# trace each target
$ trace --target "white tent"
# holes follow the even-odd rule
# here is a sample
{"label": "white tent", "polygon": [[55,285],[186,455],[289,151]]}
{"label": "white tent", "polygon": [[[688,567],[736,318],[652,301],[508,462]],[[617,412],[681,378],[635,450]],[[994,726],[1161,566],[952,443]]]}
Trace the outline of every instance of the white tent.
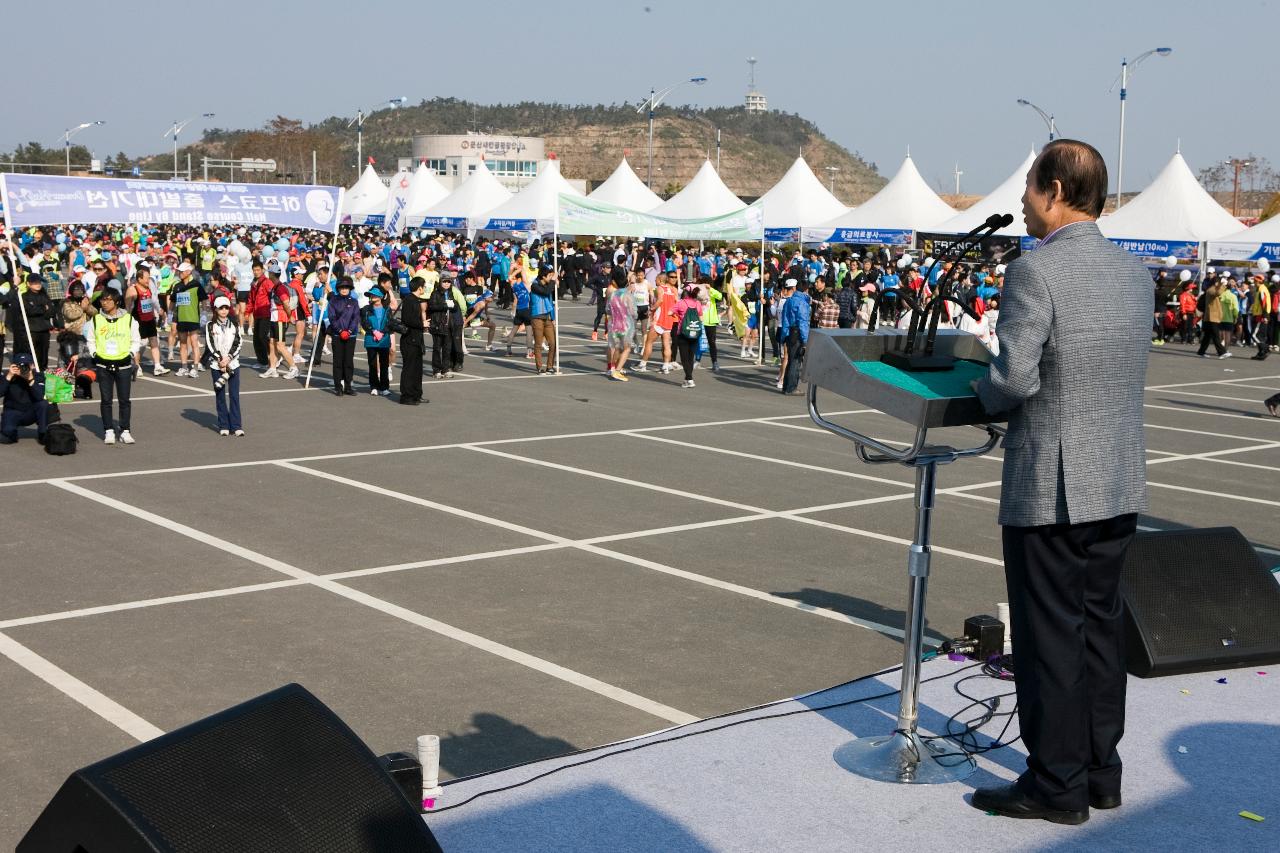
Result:
{"label": "white tent", "polygon": [[696,219],[713,217],[738,211],[746,207],[745,203],[729,190],[720,178],[711,162],[707,160],[687,186],[673,197],[656,208],[647,212],[655,216],[673,219]]}
{"label": "white tent", "polygon": [[805,242],[868,243],[908,244],[914,231],[930,230],[955,216],[958,212],[950,207],[927,185],[908,154],[890,182],[863,204],[841,215],[804,230]]}
{"label": "white tent", "polygon": [[355,185],[345,192],[341,220],[342,224],[364,224],[369,215],[381,218],[385,211],[389,190],[376,173],[372,165],[367,165]]}
{"label": "white tent", "polygon": [[472,221],[472,227],[483,230],[512,232],[521,231],[551,232],[554,228],[559,194],[578,196],[583,195],[561,176],[559,160],[548,160],[543,165],[536,178],[515,195]]}
{"label": "white tent", "polygon": [[450,191],[439,181],[434,170],[420,163],[412,178],[406,209],[406,222],[420,223],[425,211],[448,196]]}
{"label": "white tent", "polygon": [[844,213],[849,209],[824,187],[802,157],[798,157],[781,179],[761,197],[764,214],[766,239],[779,242],[799,239],[801,226],[821,222]]}
{"label": "white tent", "polygon": [[624,158],[608,179],[588,195],[590,199],[644,212],[650,211],[663,203],[661,198],[644,184],[637,176]]}
{"label": "white tent", "polygon": [[477,227],[477,222],[485,213],[510,199],[512,195],[492,174],[482,162],[456,190],[443,199],[422,212],[421,222],[410,221],[410,226],[459,230]]}
{"label": "white tent", "polygon": [[1026,186],[1026,177],[1035,158],[1034,149],[1013,173],[992,192],[967,209],[927,230],[934,233],[953,234],[964,234],[979,226],[992,214],[1013,214],[1014,220],[1010,225],[993,233],[1002,236],[1027,236],[1026,226],[1022,214],[1022,199]]}
{"label": "white tent", "polygon": [[1099,227],[1102,233],[1136,254],[1155,257],[1173,254],[1191,256],[1184,247],[1238,233],[1241,229],[1241,223],[1212,198],[1200,185],[1180,153],[1176,153],[1148,187],[1114,213],[1099,219]]}
{"label": "white tent", "polygon": [[1280,263],[1280,216],[1275,216],[1250,228],[1226,236],[1209,244],[1207,256],[1211,259],[1232,260],[1255,260],[1264,258],[1273,263]]}

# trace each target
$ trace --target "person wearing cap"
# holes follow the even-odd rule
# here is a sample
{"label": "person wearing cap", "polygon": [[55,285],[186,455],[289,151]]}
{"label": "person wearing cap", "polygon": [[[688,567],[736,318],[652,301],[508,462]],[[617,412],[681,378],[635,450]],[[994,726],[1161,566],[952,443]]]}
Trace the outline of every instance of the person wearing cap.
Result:
{"label": "person wearing cap", "polygon": [[[97,313],[86,293],[82,281],[74,280],[68,286],[67,296],[63,299],[59,308],[62,329],[57,338],[62,363],[70,368],[74,364],[81,352],[84,324]],[[80,389],[77,384],[77,396],[80,396]]]}
{"label": "person wearing cap", "polygon": [[532,323],[530,291],[526,283],[523,265],[515,265],[510,268],[508,288],[510,292],[509,307],[513,307],[512,324],[505,338],[506,356],[513,356],[512,343],[518,333],[525,332],[526,358],[533,359],[533,352],[531,340],[532,330]]}
{"label": "person wearing cap", "polygon": [[[467,307],[467,314],[464,320],[464,326],[471,329],[487,328],[487,338],[485,351],[496,352],[498,348],[494,344],[496,326],[489,314],[489,308],[494,304],[494,295],[486,283],[487,279],[474,270],[469,270],[461,288]],[[479,335],[478,330],[472,334]]]}
{"label": "person wearing cap", "polygon": [[1255,274],[1251,287],[1251,299],[1249,307],[1249,312],[1254,324],[1253,334],[1258,346],[1257,353],[1251,359],[1261,361],[1266,359],[1270,351],[1271,331],[1269,324],[1272,312],[1272,295],[1264,283],[1264,276]]}
{"label": "person wearing cap", "polygon": [[1220,296],[1225,287],[1225,280],[1221,285],[1216,281],[1209,284],[1201,296],[1203,307],[1203,317],[1201,323],[1201,340],[1198,355],[1203,358],[1208,357],[1206,352],[1211,342],[1221,360],[1232,356],[1231,351],[1223,346],[1219,330],[1223,317],[1223,307]]}
{"label": "person wearing cap", "polygon": [[181,275],[172,292],[178,339],[178,354],[179,366],[174,376],[196,378],[202,369],[200,350],[201,320],[201,304],[204,297],[203,285],[190,273]]}
{"label": "person wearing cap", "polygon": [[239,396],[240,375],[238,357],[242,343],[239,327],[232,314],[233,302],[228,295],[217,295],[213,301],[214,316],[204,327],[205,348],[209,355],[219,435],[226,436],[233,434],[238,437],[244,437]]}
{"label": "person wearing cap", "polygon": [[388,294],[381,283],[370,288],[367,294],[368,304],[359,309],[359,322],[364,335],[364,343],[367,358],[371,395],[390,396],[389,381],[389,368],[391,337],[390,324],[392,310],[387,303]]}
{"label": "person wearing cap", "polygon": [[[281,280],[280,265],[273,259],[267,262],[267,273],[271,283],[269,291],[269,334],[268,369],[259,375],[264,378],[283,378],[289,380],[295,379],[300,372],[287,343],[289,329],[295,323],[298,297],[296,290]],[[286,370],[283,374],[278,371],[281,366]]]}
{"label": "person wearing cap", "polygon": [[[48,368],[48,350],[52,331],[60,325],[60,319],[51,299],[44,289],[45,279],[38,273],[30,273],[27,277],[24,291],[22,285],[11,289],[8,294],[0,298],[0,305],[7,307],[5,324],[13,335],[13,353],[32,352],[31,345],[35,347],[33,355],[37,371]],[[27,332],[29,328],[30,340]]]}
{"label": "person wearing cap", "polygon": [[[136,356],[142,344],[137,323],[131,315],[123,310],[122,298],[114,288],[105,288],[98,298],[98,313],[84,326],[84,335],[89,352],[95,363],[100,395],[100,410],[105,444],[112,445],[116,443],[116,425],[120,428],[119,438],[121,443],[129,446],[135,442],[130,430],[131,414],[130,392]],[[119,398],[118,421],[113,419],[113,403],[117,394]]]}
{"label": "person wearing cap", "polygon": [[3,402],[3,408],[0,412],[0,444],[15,444],[18,440],[18,429],[23,426],[35,425],[37,429],[37,441],[44,445],[48,424],[48,403],[45,398],[45,377],[43,372],[35,370],[32,355],[28,352],[16,353],[6,372],[0,376],[0,398]]}
{"label": "person wearing cap", "polygon": [[788,290],[793,287],[795,291],[784,303],[779,325],[779,335],[786,348],[786,364],[783,376],[781,390],[785,394],[797,393],[800,377],[801,365],[808,339],[810,325],[811,303],[807,292],[809,288],[808,281],[802,280],[787,279]]}
{"label": "person wearing cap", "polygon": [[461,369],[464,359],[462,337],[464,314],[466,306],[465,297],[456,284],[452,273],[445,273],[436,287],[428,286],[426,293],[429,328],[432,339],[432,369],[434,378],[452,378],[457,370]]}
{"label": "person wearing cap", "polygon": [[334,394],[340,396],[357,394],[353,388],[354,370],[354,353],[360,326],[360,306],[352,295],[353,283],[350,277],[345,276],[338,281],[336,294],[329,302],[327,309],[327,322],[328,334],[332,342]]}
{"label": "person wearing cap", "polygon": [[638,357],[639,363],[635,369],[638,373],[648,371],[647,362],[652,352],[655,341],[661,341],[662,374],[669,373],[676,365],[672,358],[672,331],[673,325],[672,312],[678,297],[676,290],[666,273],[660,273],[655,278],[655,288],[651,313],[652,323],[645,339],[643,348]]}
{"label": "person wearing cap", "polygon": [[151,279],[151,267],[145,264],[139,264],[136,270],[135,281],[125,292],[125,307],[134,317],[138,324],[140,334],[151,354],[154,376],[161,376],[170,372],[162,363],[158,334],[158,325],[163,313],[159,303],[159,297]]}

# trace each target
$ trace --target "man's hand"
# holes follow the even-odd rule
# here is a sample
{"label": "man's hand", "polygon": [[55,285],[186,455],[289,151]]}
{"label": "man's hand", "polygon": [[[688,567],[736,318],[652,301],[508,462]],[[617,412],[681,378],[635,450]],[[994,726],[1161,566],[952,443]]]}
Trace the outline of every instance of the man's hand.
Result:
{"label": "man's hand", "polygon": [[10,381],[17,377],[21,372],[21,368],[15,364],[10,364],[7,373],[7,377]]}

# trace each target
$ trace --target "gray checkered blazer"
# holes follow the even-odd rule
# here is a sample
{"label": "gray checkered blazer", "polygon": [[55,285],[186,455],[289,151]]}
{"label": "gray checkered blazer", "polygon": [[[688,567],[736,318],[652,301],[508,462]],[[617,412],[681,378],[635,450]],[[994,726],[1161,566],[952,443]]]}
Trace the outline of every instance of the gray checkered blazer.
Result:
{"label": "gray checkered blazer", "polygon": [[1143,404],[1151,325],[1152,279],[1140,261],[1102,236],[1093,220],[1065,225],[1049,242],[1008,265],[997,328],[1001,351],[977,391],[988,413],[1010,413],[1004,459],[999,524],[1025,526],[1096,521],[1147,509]]}

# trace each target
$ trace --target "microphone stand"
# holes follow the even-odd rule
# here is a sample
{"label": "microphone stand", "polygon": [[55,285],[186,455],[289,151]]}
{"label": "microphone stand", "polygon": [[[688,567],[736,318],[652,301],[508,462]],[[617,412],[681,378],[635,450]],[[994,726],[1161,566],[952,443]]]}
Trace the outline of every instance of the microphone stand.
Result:
{"label": "microphone stand", "polygon": [[[951,291],[955,276],[959,269],[959,260],[974,242],[1011,223],[1012,216],[995,214],[953,244],[945,256],[955,261],[950,269],[939,279],[935,292],[922,311],[914,311],[906,342],[902,351],[891,351],[883,354],[880,361],[911,372],[940,371],[953,369],[956,359],[952,355],[934,355],[936,336],[945,301],[952,301],[974,317],[972,308],[963,304]],[[928,326],[923,354],[914,353],[917,336],[923,331],[926,321]],[[929,269],[929,276],[942,258],[936,258]]]}

